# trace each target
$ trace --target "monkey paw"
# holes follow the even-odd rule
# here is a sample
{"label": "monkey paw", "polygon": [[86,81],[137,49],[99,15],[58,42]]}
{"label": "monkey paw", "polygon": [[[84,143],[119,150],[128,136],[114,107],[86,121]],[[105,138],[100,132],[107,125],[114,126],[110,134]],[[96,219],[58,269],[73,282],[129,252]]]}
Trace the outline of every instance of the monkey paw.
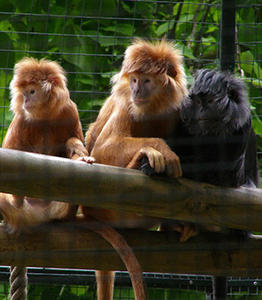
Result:
{"label": "monkey paw", "polygon": [[164,156],[158,151],[151,147],[145,147],[140,150],[140,154],[142,155],[146,155],[148,159],[150,167],[157,173],[163,173],[165,170],[165,163]]}
{"label": "monkey paw", "polygon": [[95,158],[90,156],[83,156],[78,158],[75,160],[85,162],[89,164],[93,164],[95,162]]}
{"label": "monkey paw", "polygon": [[[141,160],[143,159],[144,163],[148,164],[148,168],[153,170],[151,175],[153,175],[153,173],[163,173],[165,170],[165,161],[163,156],[160,152],[149,146],[148,147],[144,147],[139,150],[134,156],[127,166],[127,168],[134,169],[139,169],[144,172],[145,168],[141,169]],[[148,175],[145,171],[144,173]]]}
{"label": "monkey paw", "polygon": [[181,234],[179,240],[180,242],[184,242],[188,240],[190,238],[197,235],[198,233],[197,229],[196,228],[193,224],[189,223],[184,223],[186,224],[181,224],[177,225],[173,228],[174,230],[180,232]]}

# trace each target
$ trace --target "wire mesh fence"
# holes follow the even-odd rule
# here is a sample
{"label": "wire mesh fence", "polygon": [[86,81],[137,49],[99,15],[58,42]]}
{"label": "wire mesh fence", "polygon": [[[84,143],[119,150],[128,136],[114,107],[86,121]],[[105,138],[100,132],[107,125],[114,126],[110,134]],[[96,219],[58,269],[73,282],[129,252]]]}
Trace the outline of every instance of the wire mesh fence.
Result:
{"label": "wire mesh fence", "polygon": [[[95,273],[91,270],[67,269],[41,268],[28,268],[29,286],[29,290],[28,299],[89,299],[91,300],[96,299],[96,292]],[[144,273],[144,277],[149,290],[150,299],[155,300],[175,299],[198,300],[212,300],[212,276],[201,276],[181,274]],[[246,278],[228,277],[228,294],[229,299],[259,299],[254,297],[262,295],[262,280],[258,278]],[[116,286],[114,299],[125,299],[130,300],[134,299],[129,276],[127,272],[116,272],[115,284]],[[9,286],[8,287],[9,267],[0,267],[0,280],[3,284],[0,291],[0,299],[7,299]]]}
{"label": "wire mesh fence", "polygon": [[[22,4],[17,0],[8,1],[1,3],[0,12],[0,79],[0,124],[1,128],[0,141],[2,140],[12,117],[8,109],[9,105],[9,93],[8,86],[12,76],[13,66],[23,56],[45,57],[59,61],[67,72],[71,97],[78,105],[84,130],[95,117],[102,103],[110,91],[109,79],[119,69],[124,51],[134,37],[158,39],[164,36],[175,41],[184,54],[186,71],[189,85],[192,81],[192,73],[197,69],[205,67],[212,68],[219,67],[220,62],[219,58],[221,7],[221,1],[136,1],[130,0],[87,1],[83,0],[73,1],[68,0],[60,1],[51,0],[47,1],[38,1],[32,0]],[[238,1],[236,15],[236,57],[235,70],[249,82],[251,101],[256,106],[256,117],[261,117],[261,40],[261,5],[259,1]],[[261,134],[260,119],[256,118],[254,122],[256,127],[256,133]]]}
{"label": "wire mesh fence", "polygon": [[[119,70],[125,49],[135,37],[148,38],[152,40],[161,39],[164,35],[168,39],[174,41],[181,50],[184,56],[186,73],[189,85],[192,83],[192,75],[198,68],[220,68],[221,20],[221,0],[190,1],[152,0],[33,0],[26,1],[13,0],[0,2],[0,145],[13,116],[9,110],[9,86],[13,73],[13,65],[24,56],[43,57],[53,60],[57,60],[67,72],[68,84],[72,100],[77,103],[84,131],[95,118],[104,100],[110,92],[110,78]],[[236,7],[235,48],[235,56],[234,69],[236,74],[244,79],[248,85],[253,117],[253,125],[258,137],[258,152],[261,163],[262,159],[262,120],[262,5],[260,0],[239,0]],[[251,279],[240,280],[232,279],[229,290],[229,296],[260,295],[260,281]],[[169,293],[163,290],[149,299],[204,299],[210,295],[210,279],[199,278],[199,282],[208,282],[206,289],[203,294],[199,295]],[[158,282],[154,287],[161,286],[164,281],[168,288],[173,287],[177,289],[193,289],[191,282],[196,279],[179,280],[179,285],[174,277],[170,278],[171,286],[167,283],[167,279],[159,275]],[[119,299],[132,299],[133,295],[127,295],[119,291]],[[90,298],[95,297],[92,290]]]}

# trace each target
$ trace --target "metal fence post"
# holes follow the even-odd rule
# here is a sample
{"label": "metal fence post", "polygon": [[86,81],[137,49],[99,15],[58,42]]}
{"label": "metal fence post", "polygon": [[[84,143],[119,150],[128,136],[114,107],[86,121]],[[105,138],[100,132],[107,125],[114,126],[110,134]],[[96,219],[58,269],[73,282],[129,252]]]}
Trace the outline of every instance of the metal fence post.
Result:
{"label": "metal fence post", "polygon": [[229,71],[234,72],[235,58],[235,27],[236,5],[236,0],[221,0],[221,12],[220,35],[220,66],[222,71]]}
{"label": "metal fence post", "polygon": [[[236,0],[221,0],[221,12],[220,35],[220,67],[222,71],[228,71],[234,73],[235,57],[236,50],[235,39],[235,28],[236,6]],[[213,300],[225,300],[227,293],[227,278],[222,276],[218,277],[215,276],[213,279]]]}

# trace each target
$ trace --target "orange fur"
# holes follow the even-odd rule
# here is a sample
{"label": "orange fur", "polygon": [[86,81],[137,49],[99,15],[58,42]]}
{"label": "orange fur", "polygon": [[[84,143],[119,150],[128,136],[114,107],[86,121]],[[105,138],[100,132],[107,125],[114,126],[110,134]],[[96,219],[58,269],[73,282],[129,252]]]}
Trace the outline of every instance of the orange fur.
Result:
{"label": "orange fur", "polygon": [[[140,159],[144,156],[148,156],[155,168],[162,172],[167,167],[169,175],[176,177],[181,175],[179,159],[163,140],[173,133],[178,121],[178,111],[181,103],[187,93],[186,81],[180,52],[169,43],[163,40],[154,44],[141,40],[137,40],[126,49],[121,71],[112,78],[113,85],[111,94],[104,104],[96,120],[90,127],[86,134],[86,145],[88,150],[98,163],[130,168],[138,168]],[[160,221],[149,218],[128,213],[84,207],[83,212],[86,217],[90,216],[114,226],[125,228],[149,228]],[[108,272],[98,273],[98,288],[98,300],[111,299],[110,295],[104,290],[104,278],[109,277],[109,282],[106,288],[112,292],[108,285],[112,285],[112,273]]]}
{"label": "orange fur", "polygon": [[[11,109],[14,113],[14,117],[9,127],[3,142],[3,148],[15,149],[20,150],[51,155],[78,159],[80,157],[84,157],[89,154],[83,145],[84,139],[76,105],[70,98],[66,83],[65,72],[60,65],[55,62],[42,59],[39,61],[33,58],[24,58],[14,66],[14,76],[10,84],[11,94]],[[71,207],[68,203],[44,201],[44,200],[25,197],[19,197],[1,193],[0,196],[0,209],[4,216],[7,223],[12,230],[17,231],[49,220],[70,217],[75,214],[76,207]]]}
{"label": "orange fur", "polygon": [[[112,80],[113,86],[111,95],[106,101],[100,112],[96,121],[90,127],[86,135],[86,144],[88,149],[99,163],[109,164],[123,167],[127,167],[134,156],[141,148],[149,146],[154,148],[163,154],[168,164],[169,160],[177,160],[174,154],[161,138],[167,137],[172,131],[176,125],[178,117],[178,110],[187,92],[185,76],[182,64],[182,57],[177,49],[176,49],[164,40],[155,44],[139,40],[134,42],[131,46],[127,48],[121,70]],[[139,73],[141,72],[153,72],[148,74],[154,78],[155,84],[159,87],[156,93],[151,95],[150,102],[147,106],[136,106],[131,99],[131,93],[129,81],[130,75]]]}
{"label": "orange fur", "polygon": [[[24,114],[28,117],[34,119],[40,117],[53,119],[59,114],[60,110],[71,102],[68,89],[66,88],[67,80],[65,76],[65,72],[61,66],[56,62],[43,59],[39,61],[33,58],[24,58],[15,65],[14,72],[14,76],[10,84],[11,96],[11,110],[16,114]],[[21,89],[31,84],[34,85],[39,85],[49,98],[46,104],[41,106],[37,115],[33,116],[28,115],[28,112],[23,109],[23,105],[24,101]]]}
{"label": "orange fur", "polygon": [[[12,94],[11,107],[15,114],[14,118],[9,128],[2,147],[53,155],[62,156],[77,159],[84,157],[88,154],[83,145],[83,136],[76,106],[69,98],[69,93],[66,87],[66,80],[63,69],[56,63],[44,60],[37,61],[31,58],[24,59],[15,66],[15,75],[10,85]],[[72,207],[66,203],[52,201],[52,202],[34,198],[22,197],[17,197],[13,195],[0,193],[0,208],[6,222],[13,231],[23,230],[47,221],[54,219],[61,219],[74,216],[76,207]],[[96,232],[106,239],[117,251],[123,260],[131,274],[140,267],[131,249],[119,233],[109,226],[93,219],[89,218],[89,228]],[[136,282],[135,294],[142,300],[145,293],[143,285],[142,272],[141,272],[131,280]],[[104,282],[102,288],[106,290],[106,294],[113,296],[111,287],[113,282],[109,285]],[[131,258],[134,264],[127,264]],[[87,160],[92,162],[91,157]]]}

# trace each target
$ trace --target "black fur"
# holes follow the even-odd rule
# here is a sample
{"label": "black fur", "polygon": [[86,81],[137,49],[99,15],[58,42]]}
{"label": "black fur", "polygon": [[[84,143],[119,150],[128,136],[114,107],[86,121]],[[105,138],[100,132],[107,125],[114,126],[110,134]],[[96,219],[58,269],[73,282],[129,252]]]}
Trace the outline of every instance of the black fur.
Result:
{"label": "black fur", "polygon": [[[231,187],[247,186],[251,187],[258,186],[258,168],[256,148],[256,137],[252,128],[251,114],[245,85],[241,80],[234,77],[233,75],[211,70],[200,70],[196,74],[194,83],[189,92],[189,95],[182,105],[180,115],[180,123],[174,135],[167,140],[171,148],[180,158],[184,177],[217,185]],[[154,174],[144,159],[143,164],[142,171],[149,175]]]}
{"label": "black fur", "polygon": [[[229,74],[208,70],[199,70],[196,75],[194,84],[189,92],[189,96],[181,107],[180,118],[180,124],[174,134],[167,142],[171,148],[180,158],[184,178],[185,177],[194,180],[229,187],[238,187],[242,186],[255,187],[259,185],[258,167],[256,143],[256,137],[252,127],[252,123],[245,83]],[[214,277],[213,282],[214,287],[213,290],[216,299],[226,299],[227,284],[226,277]],[[224,230],[223,232],[238,238],[243,239],[247,237],[248,233],[240,230]],[[149,175],[155,174],[144,157],[140,169],[145,173]]]}

